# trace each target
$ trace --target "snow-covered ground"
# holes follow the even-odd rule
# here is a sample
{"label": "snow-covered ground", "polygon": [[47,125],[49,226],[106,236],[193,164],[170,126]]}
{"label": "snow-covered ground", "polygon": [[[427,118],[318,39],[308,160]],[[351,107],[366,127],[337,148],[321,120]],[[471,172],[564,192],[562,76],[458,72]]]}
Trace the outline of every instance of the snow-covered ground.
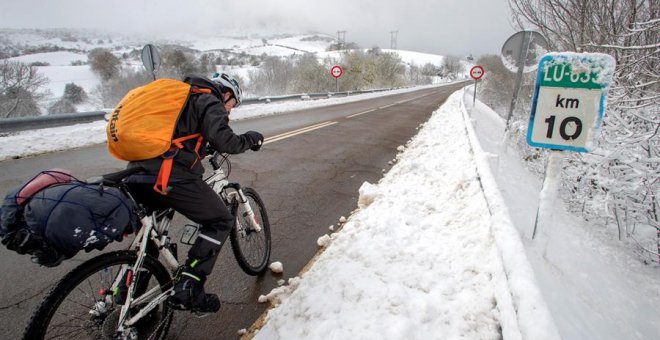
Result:
{"label": "snow-covered ground", "polygon": [[[394,165],[379,183],[364,184],[360,191],[360,207],[337,232],[318,236],[325,250],[307,272],[264,296],[279,305],[270,311],[263,329],[255,336],[262,339],[366,339],[451,339],[500,338],[499,326],[505,339],[657,339],[660,332],[660,278],[657,267],[643,265],[619,242],[599,232],[600,228],[586,223],[566,212],[560,203],[553,207],[552,220],[543,222],[535,240],[530,239],[542,181],[526,171],[513,149],[501,147],[503,120],[479,101],[474,109],[470,97],[461,103],[461,91],[447,101],[402,151]],[[381,93],[314,101],[246,105],[232,112],[232,120],[385,94]],[[81,146],[95,138],[97,144],[105,140],[104,121],[81,126],[63,127],[57,144],[50,128],[49,143],[64,148]],[[43,134],[43,130],[0,137],[0,158],[46,151],[19,149]]]}
{"label": "snow-covered ground", "polygon": [[[535,240],[531,238],[542,181],[527,172],[513,148],[501,148],[504,123],[503,118],[478,101],[471,115],[481,144],[487,155],[498,186],[511,213],[511,217],[523,240],[529,260],[532,264],[538,281],[561,335],[565,339],[660,339],[660,267],[644,265],[632,252],[631,248],[616,240],[616,236],[607,234],[603,226],[591,225],[566,211],[558,202],[550,214],[551,220],[541,221]],[[471,96],[465,103],[472,105]]]}
{"label": "snow-covered ground", "polygon": [[[256,334],[256,339],[498,339],[554,339],[559,337],[535,282],[521,243],[505,211],[499,210],[489,214],[489,209],[505,207],[495,194],[495,183],[488,181],[476,166],[475,157],[483,157],[480,150],[472,145],[465,126],[461,92],[456,92],[433,116],[397,157],[397,162],[378,184],[364,183],[360,190],[359,210],[349,218],[340,231],[333,233],[327,248],[301,280],[291,280],[289,286],[277,288],[266,297],[280,305],[269,312],[265,326]],[[490,186],[490,194],[484,194],[481,182]],[[318,242],[328,244],[326,236]]]}

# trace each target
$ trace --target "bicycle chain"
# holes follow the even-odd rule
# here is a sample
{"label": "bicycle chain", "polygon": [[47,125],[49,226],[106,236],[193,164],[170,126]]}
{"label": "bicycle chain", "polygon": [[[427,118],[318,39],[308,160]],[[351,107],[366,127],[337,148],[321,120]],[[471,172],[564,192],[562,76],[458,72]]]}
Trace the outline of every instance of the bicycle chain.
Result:
{"label": "bicycle chain", "polygon": [[159,333],[159,329],[164,326],[167,322],[171,322],[170,316],[174,313],[174,312],[173,308],[168,308],[168,312],[166,314],[162,319],[163,321],[160,322],[157,326],[155,330],[150,336],[147,340],[156,340],[155,335]]}

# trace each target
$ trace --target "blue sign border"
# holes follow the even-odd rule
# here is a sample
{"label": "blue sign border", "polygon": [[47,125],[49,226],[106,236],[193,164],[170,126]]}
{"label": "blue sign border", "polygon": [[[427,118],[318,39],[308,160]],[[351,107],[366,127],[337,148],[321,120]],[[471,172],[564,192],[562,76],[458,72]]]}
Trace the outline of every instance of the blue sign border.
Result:
{"label": "blue sign border", "polygon": [[[590,152],[588,148],[571,146],[535,142],[531,141],[533,125],[536,114],[536,110],[539,92],[544,70],[543,65],[549,61],[555,59],[555,56],[562,56],[560,55],[545,55],[539,62],[537,70],[537,74],[533,97],[530,117],[528,125],[527,135],[526,139],[528,144],[533,147],[549,148],[556,150],[561,150],[579,152]],[[597,130],[600,129],[604,113],[604,108],[606,92],[602,90],[600,101],[597,120],[594,128]]]}

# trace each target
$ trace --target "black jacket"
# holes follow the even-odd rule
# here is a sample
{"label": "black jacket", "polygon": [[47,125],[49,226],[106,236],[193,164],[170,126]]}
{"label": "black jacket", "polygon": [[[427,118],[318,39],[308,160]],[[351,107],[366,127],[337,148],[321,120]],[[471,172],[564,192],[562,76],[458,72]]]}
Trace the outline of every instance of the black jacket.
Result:
{"label": "black jacket", "polygon": [[[207,142],[216,150],[223,153],[236,154],[244,152],[252,146],[251,141],[247,136],[235,134],[228,124],[229,120],[228,114],[219,98],[221,91],[214,83],[205,78],[197,76],[188,76],[183,81],[194,86],[211,89],[212,94],[191,94],[179,118],[174,134],[173,139],[200,132],[204,139],[199,152],[203,159]],[[185,179],[199,178],[204,174],[204,169],[201,163],[197,158],[194,150],[197,138],[184,142],[185,148],[180,150],[174,159],[171,176],[172,180],[178,178]],[[128,167],[142,166],[151,174],[157,175],[163,159],[158,157],[150,160],[129,162]]]}

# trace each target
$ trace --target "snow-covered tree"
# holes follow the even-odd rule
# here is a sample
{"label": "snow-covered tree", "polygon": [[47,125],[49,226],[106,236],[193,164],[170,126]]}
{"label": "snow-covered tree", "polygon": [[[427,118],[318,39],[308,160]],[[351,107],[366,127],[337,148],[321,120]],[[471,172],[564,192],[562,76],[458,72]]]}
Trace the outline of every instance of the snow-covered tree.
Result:
{"label": "snow-covered tree", "polygon": [[0,118],[4,118],[30,116],[40,115],[39,102],[44,99],[49,95],[47,90],[43,88],[48,82],[47,78],[38,72],[37,68],[17,61],[10,61],[6,59],[0,61]]}
{"label": "snow-covered tree", "polygon": [[599,147],[593,154],[572,154],[564,171],[564,186],[568,194],[567,199],[573,209],[581,211],[586,218],[616,224],[620,238],[627,237],[642,250],[646,260],[658,260],[660,256],[660,206],[658,202],[660,187],[660,41],[660,0],[607,0],[599,1],[567,0],[509,0],[518,27],[533,26],[547,37],[553,50],[608,53],[614,57],[617,65],[614,83],[610,91],[607,110],[604,119]]}

